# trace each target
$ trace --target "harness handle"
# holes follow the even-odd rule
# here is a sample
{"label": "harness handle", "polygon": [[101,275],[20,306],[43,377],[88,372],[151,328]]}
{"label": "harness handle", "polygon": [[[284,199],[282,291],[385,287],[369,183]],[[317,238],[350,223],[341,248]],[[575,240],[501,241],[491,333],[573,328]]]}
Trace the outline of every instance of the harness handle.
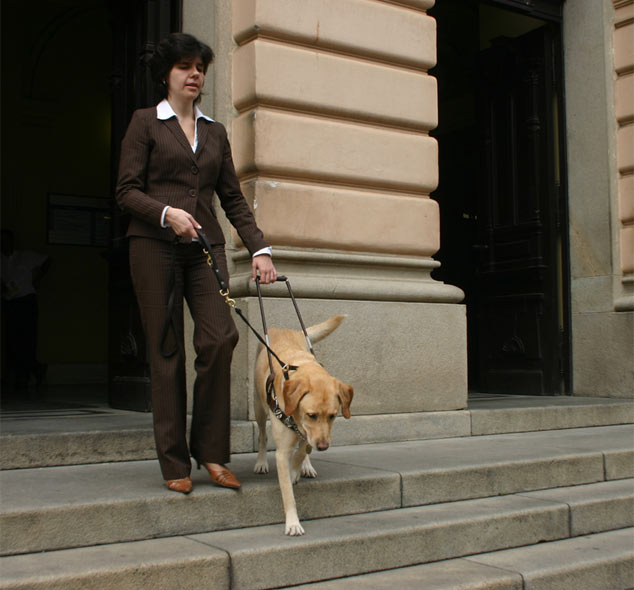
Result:
{"label": "harness handle", "polygon": [[286,283],[288,291],[295,309],[299,321],[309,349],[312,355],[316,357],[315,353],[312,346],[312,343],[309,337],[298,306],[291,288],[290,281],[285,277],[282,278]]}
{"label": "harness handle", "polygon": [[[266,386],[267,402],[274,415],[297,434],[301,439],[306,440],[305,436],[299,429],[292,416],[286,415],[279,406],[274,389],[274,374],[272,356],[276,359],[282,369],[285,380],[289,380],[289,372],[299,368],[283,362],[271,348],[267,330],[260,284],[260,277],[256,276],[256,284],[265,338],[262,337],[246,318],[234,300],[229,295],[229,289],[222,276],[211,246],[205,234],[201,230],[195,229],[207,259],[207,263],[213,270],[220,287],[220,294],[228,305],[235,311],[267,350],[270,371]],[[311,352],[314,356],[313,349],[291,289],[288,279],[283,275],[279,275],[276,280],[286,283]]]}

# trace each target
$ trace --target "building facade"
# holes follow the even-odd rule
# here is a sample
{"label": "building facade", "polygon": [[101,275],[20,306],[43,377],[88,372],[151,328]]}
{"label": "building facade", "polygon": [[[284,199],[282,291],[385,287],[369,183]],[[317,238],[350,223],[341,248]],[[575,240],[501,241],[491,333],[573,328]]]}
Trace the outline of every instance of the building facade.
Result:
{"label": "building facade", "polygon": [[[183,0],[179,2],[143,1],[147,20],[166,10],[171,29],[190,32],[213,46],[217,56],[207,78],[202,110],[227,126],[242,187],[273,250],[277,270],[289,277],[307,325],[339,312],[348,315],[342,327],[317,348],[318,355],[334,374],[356,388],[355,413],[371,415],[450,410],[466,408],[468,391],[630,397],[634,396],[634,0],[398,0]],[[36,151],[47,164],[41,175],[31,176],[16,152],[3,156],[3,226],[23,229],[33,249],[45,250],[57,263],[41,290],[41,356],[50,363],[50,381],[105,380],[114,354],[143,361],[143,351],[119,318],[130,316],[128,309],[112,311],[116,294],[126,290],[112,267],[124,268],[116,254],[50,241],[50,194],[110,197],[116,160],[116,136],[99,135],[98,146],[69,158],[76,146],[64,133],[72,116],[67,106],[89,86],[91,108],[73,110],[92,123],[126,118],[107,95],[122,84],[139,85],[139,76],[117,62],[117,48],[143,21],[133,13],[124,32],[115,28],[117,2],[63,2],[47,4],[26,30],[21,64],[6,63],[2,68],[16,84],[4,85],[3,105],[20,115],[5,126],[5,135],[25,150],[34,130],[49,134]],[[251,420],[252,371],[258,342],[243,328],[234,363],[233,416]],[[227,224],[232,296],[257,324],[259,312],[247,253]],[[265,288],[268,325],[298,326],[283,284]],[[70,54],[89,83],[73,87],[55,56]],[[26,23],[25,7],[12,1],[2,5],[8,16]],[[100,47],[96,57],[71,51],[83,37]],[[127,66],[150,52],[153,40],[146,36],[141,52],[128,50]],[[80,287],[60,293],[56,286],[72,282],[80,274]],[[141,99],[132,91],[127,94],[127,112]],[[77,139],[93,147],[95,133]]]}

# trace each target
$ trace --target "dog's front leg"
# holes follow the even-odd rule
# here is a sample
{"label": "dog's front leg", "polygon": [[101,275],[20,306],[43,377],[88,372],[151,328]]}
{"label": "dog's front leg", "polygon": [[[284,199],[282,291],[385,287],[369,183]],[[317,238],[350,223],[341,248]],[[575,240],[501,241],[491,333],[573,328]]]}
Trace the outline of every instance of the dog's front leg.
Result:
{"label": "dog's front leg", "polygon": [[267,411],[263,406],[263,404],[257,392],[254,397],[256,420],[258,427],[258,454],[256,463],[254,467],[254,472],[260,474],[266,474],[269,472],[269,468],[267,454],[267,434],[266,429],[267,415]]}
{"label": "dog's front leg", "polygon": [[317,473],[312,464],[310,460],[310,455],[306,454],[301,467],[301,476],[307,478],[317,478]]}
{"label": "dog's front leg", "polygon": [[277,447],[276,454],[276,461],[278,474],[278,478],[285,514],[285,534],[292,536],[304,535],[304,530],[299,521],[293,490],[291,476],[291,454],[293,451],[293,447],[289,445],[282,448]]}
{"label": "dog's front leg", "polygon": [[294,454],[292,459],[291,470],[291,480],[293,484],[297,484],[303,474],[303,466],[307,457],[307,442],[302,441],[297,449]]}

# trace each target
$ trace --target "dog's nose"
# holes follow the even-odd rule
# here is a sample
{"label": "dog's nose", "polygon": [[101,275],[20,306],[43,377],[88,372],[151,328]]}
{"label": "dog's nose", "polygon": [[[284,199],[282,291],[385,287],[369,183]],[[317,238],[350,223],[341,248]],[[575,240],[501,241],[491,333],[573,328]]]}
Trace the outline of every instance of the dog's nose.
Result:
{"label": "dog's nose", "polygon": [[328,449],[329,447],[329,443],[326,441],[319,441],[316,446],[318,451],[324,451]]}

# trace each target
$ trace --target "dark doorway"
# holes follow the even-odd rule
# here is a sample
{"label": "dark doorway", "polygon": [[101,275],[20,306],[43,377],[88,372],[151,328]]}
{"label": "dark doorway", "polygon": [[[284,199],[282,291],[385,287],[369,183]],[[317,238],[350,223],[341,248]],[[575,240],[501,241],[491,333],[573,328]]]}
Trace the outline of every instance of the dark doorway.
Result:
{"label": "dark doorway", "polygon": [[[56,0],[24,2],[19,0],[2,0],[2,226],[14,232],[17,250],[32,251],[48,257],[51,265],[37,286],[38,322],[37,357],[48,369],[39,388],[34,374],[28,377],[26,384],[15,384],[12,363],[3,355],[3,403],[43,402],[61,392],[80,398],[87,403],[103,401],[107,376],[107,304],[108,264],[104,255],[108,245],[108,215],[110,198],[110,123],[111,111],[109,77],[112,60],[112,39],[106,7],[102,0]],[[3,343],[3,353],[12,346],[10,335]]]}
{"label": "dark doorway", "polygon": [[566,192],[562,182],[565,157],[561,125],[563,109],[559,9],[557,2],[542,3],[547,9],[531,15],[517,9],[517,2],[480,2],[471,0],[440,3],[431,12],[438,22],[438,65],[433,72],[439,80],[439,125],[434,134],[439,142],[440,184],[433,196],[440,203],[442,247],[437,256],[442,264],[436,276],[465,290],[468,322],[469,389],[474,392],[533,394],[557,394],[570,391],[566,221]]}
{"label": "dark doorway", "polygon": [[113,202],[120,143],[134,109],[156,103],[146,62],[159,38],[182,27],[182,0],[2,0],[2,226],[15,233],[16,247],[50,257],[50,268],[38,288],[39,318],[38,358],[49,368],[40,388],[32,376],[26,388],[14,388],[11,364],[5,353],[10,344],[2,332],[2,406],[24,403],[44,405],[51,403],[109,404],[119,408],[149,410],[149,376],[135,298],[132,292],[127,265],[126,221]]}

